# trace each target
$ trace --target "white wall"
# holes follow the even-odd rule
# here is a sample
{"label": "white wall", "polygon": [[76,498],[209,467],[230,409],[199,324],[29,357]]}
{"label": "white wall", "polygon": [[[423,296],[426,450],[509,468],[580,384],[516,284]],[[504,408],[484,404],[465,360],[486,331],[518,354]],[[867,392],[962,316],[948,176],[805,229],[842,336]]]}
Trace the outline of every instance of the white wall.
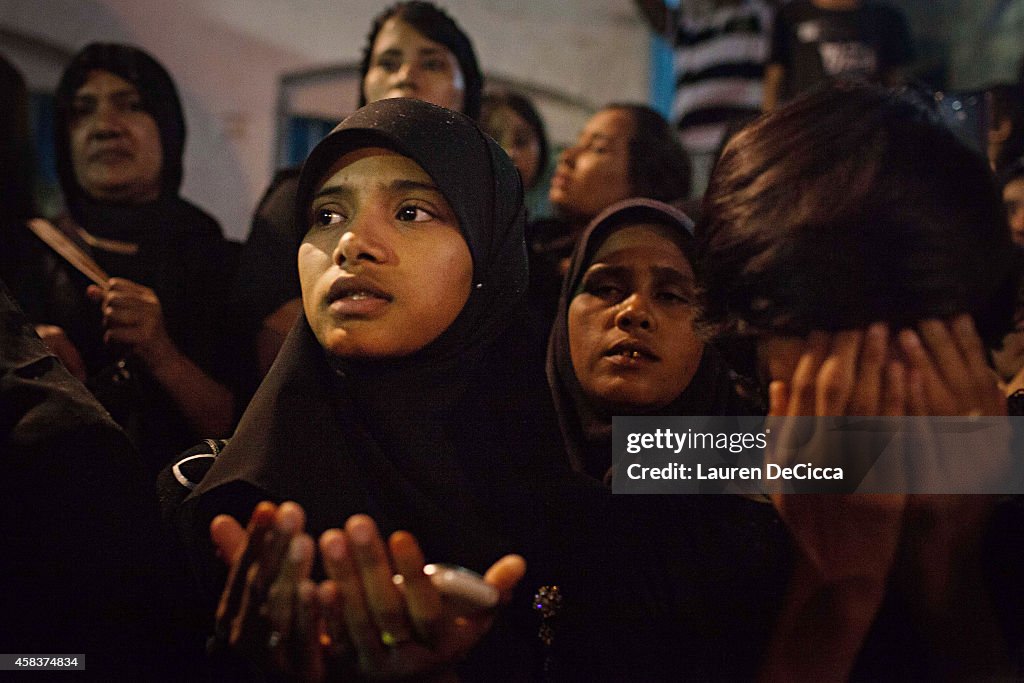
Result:
{"label": "white wall", "polygon": [[[141,46],[163,63],[174,76],[184,101],[189,129],[183,194],[219,218],[227,234],[239,240],[247,234],[249,217],[272,173],[275,140],[274,117],[279,75],[312,67],[358,60],[372,17],[390,3],[365,0],[0,0],[0,28],[74,51],[93,40],[130,42]],[[611,100],[646,100],[648,36],[630,0],[449,0],[443,4],[473,38],[484,71],[557,89],[597,105]],[[23,51],[0,45],[0,50],[23,68],[34,87],[52,87],[52,76]]]}

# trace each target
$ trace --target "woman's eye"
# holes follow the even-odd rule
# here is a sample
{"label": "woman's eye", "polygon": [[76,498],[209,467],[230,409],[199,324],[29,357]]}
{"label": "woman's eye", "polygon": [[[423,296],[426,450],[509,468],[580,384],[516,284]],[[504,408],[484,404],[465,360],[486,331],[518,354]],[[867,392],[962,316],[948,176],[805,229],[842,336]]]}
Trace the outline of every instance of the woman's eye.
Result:
{"label": "woman's eye", "polygon": [[422,222],[431,220],[434,217],[428,212],[420,207],[410,205],[400,208],[396,214],[396,219],[405,222]]}
{"label": "woman's eye", "polygon": [[388,58],[381,59],[376,62],[376,66],[390,73],[398,71],[401,65],[399,60]]}
{"label": "woman's eye", "polygon": [[318,227],[324,227],[341,222],[343,219],[342,215],[336,211],[328,209],[319,209],[314,212],[314,225]]}
{"label": "woman's eye", "polygon": [[447,67],[447,63],[444,59],[427,59],[422,62],[422,66],[425,70],[434,71],[444,71]]}
{"label": "woman's eye", "polygon": [[677,303],[688,304],[692,302],[692,298],[683,292],[674,290],[663,290],[657,294],[657,299],[671,303]]}
{"label": "woman's eye", "polygon": [[91,114],[95,109],[95,104],[90,102],[82,101],[73,101],[70,108],[70,113],[73,118],[80,118]]}
{"label": "woman's eye", "polygon": [[607,283],[595,283],[586,285],[585,291],[593,296],[606,300],[616,301],[622,298],[624,293],[622,288],[616,285]]}

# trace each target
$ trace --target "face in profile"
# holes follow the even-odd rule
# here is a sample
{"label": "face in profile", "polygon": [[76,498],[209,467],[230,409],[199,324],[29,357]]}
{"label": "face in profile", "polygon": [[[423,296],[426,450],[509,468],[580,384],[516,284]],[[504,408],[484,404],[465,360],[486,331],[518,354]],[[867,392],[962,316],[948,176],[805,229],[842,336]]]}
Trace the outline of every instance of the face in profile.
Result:
{"label": "face in profile", "polygon": [[143,109],[140,94],[133,84],[108,71],[92,70],[73,98],[69,123],[69,135],[72,164],[77,181],[88,195],[100,200],[139,204],[159,197],[162,165],[162,148],[158,126],[154,118]]}
{"label": "face in profile", "polygon": [[1018,245],[1024,246],[1024,175],[1012,180],[1005,185],[1003,191],[1003,199],[1006,209],[1013,240]]}
{"label": "face in profile", "polygon": [[385,22],[378,33],[373,45],[368,69],[363,81],[363,88],[366,101],[372,102],[387,98],[406,97],[418,99],[456,111],[463,111],[465,88],[465,79],[455,55],[446,47],[425,37],[409,24],[397,17],[392,17]]}
{"label": "face in profile", "polygon": [[704,346],[693,328],[696,315],[694,274],[683,252],[670,237],[667,229],[657,225],[642,224],[624,227],[610,235],[599,248],[582,278],[580,289],[568,307],[569,346],[573,369],[586,395],[595,405],[609,413],[637,414],[659,409],[669,404],[688,386],[700,362]]}
{"label": "face in profile", "polygon": [[454,212],[426,172],[413,160],[386,149],[364,148],[345,155],[329,169],[311,204],[309,229],[299,250],[298,263],[305,315],[320,344],[331,354],[348,358],[384,358],[410,355],[435,339],[453,323],[469,297],[474,266]]}
{"label": "face in profile", "polygon": [[575,145],[565,150],[560,157],[549,194],[550,201],[558,210],[568,215],[590,219],[615,202],[628,198],[633,195],[629,173],[629,144],[634,128],[630,113],[619,109],[605,109],[594,115],[586,124]]}
{"label": "face in profile", "polygon": [[540,142],[536,130],[518,113],[510,106],[501,106],[490,113],[485,124],[487,131],[502,147],[512,160],[521,175],[524,187],[529,188],[535,183],[543,165]]}

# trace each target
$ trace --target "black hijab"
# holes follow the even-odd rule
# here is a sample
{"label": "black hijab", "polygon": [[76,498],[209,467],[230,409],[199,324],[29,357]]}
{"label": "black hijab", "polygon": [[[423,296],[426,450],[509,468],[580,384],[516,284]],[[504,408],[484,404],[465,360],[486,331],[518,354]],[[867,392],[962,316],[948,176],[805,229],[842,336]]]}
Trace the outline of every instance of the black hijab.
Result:
{"label": "black hijab", "polygon": [[[592,221],[576,245],[562,289],[557,315],[550,335],[547,354],[547,375],[563,436],[573,468],[605,481],[611,469],[612,416],[597,410],[587,398],[573,368],[570,353],[568,326],[568,307],[578,292],[584,275],[601,245],[614,233],[623,228],[642,223],[653,223],[670,230],[679,249],[692,265],[694,258],[693,222],[678,209],[655,200],[636,198],[614,203]],[[667,406],[656,412],[662,415],[715,415],[746,414],[732,389],[728,371],[715,351],[706,345],[699,366],[689,385]]]}
{"label": "black hijab", "polygon": [[[258,499],[296,500],[305,506],[313,534],[342,523],[355,512],[368,512],[388,531],[404,527],[417,535],[429,557],[483,570],[503,552],[528,552],[529,539],[548,538],[549,503],[562,503],[554,488],[567,482],[568,471],[540,368],[539,346],[532,350],[516,327],[527,277],[523,232],[524,214],[519,176],[505,153],[466,116],[414,99],[390,99],[367,105],[345,120],[313,150],[303,169],[298,187],[299,225],[308,225],[307,208],[328,167],[347,152],[368,146],[387,147],[414,160],[429,174],[454,211],[473,258],[474,283],[468,302],[449,328],[420,351],[404,358],[354,361],[327,357],[304,318],[300,318],[228,445],[191,497],[205,508],[202,519],[227,510],[245,519]],[[194,533],[206,534],[201,522]]]}

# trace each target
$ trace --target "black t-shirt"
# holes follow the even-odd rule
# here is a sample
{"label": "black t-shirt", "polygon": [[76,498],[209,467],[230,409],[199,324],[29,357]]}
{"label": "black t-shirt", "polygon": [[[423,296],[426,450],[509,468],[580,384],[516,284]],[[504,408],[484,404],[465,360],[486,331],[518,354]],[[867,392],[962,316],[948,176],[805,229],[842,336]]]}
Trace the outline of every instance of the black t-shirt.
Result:
{"label": "black t-shirt", "polygon": [[781,99],[789,99],[827,80],[842,78],[859,78],[877,82],[883,81],[888,70],[906,63],[912,58],[912,44],[906,20],[898,10],[884,5],[865,3],[860,8],[849,10],[829,10],[816,7],[810,0],[796,0],[779,10],[774,29],[769,63],[780,65],[786,70]]}

